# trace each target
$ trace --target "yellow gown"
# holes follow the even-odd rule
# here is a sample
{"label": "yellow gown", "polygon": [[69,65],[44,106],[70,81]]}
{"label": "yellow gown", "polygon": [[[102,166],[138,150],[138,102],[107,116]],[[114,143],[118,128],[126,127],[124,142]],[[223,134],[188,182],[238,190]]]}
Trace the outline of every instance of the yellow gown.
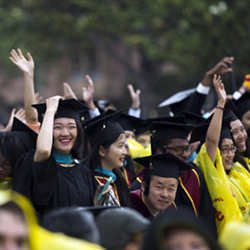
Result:
{"label": "yellow gown", "polygon": [[232,185],[228,177],[225,172],[222,162],[222,160],[219,149],[217,150],[215,164],[211,160],[207,153],[205,144],[203,144],[200,151],[197,156],[195,160],[195,164],[202,170],[215,211],[217,229],[219,236],[226,224],[230,222],[242,222],[243,218],[241,210],[234,193],[232,190]]}

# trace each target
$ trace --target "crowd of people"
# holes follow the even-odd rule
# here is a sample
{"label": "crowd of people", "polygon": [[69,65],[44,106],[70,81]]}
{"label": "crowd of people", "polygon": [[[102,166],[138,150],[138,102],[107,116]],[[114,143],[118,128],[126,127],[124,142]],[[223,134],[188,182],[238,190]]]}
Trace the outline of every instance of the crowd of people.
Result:
{"label": "crowd of people", "polygon": [[[77,98],[68,82],[63,84],[64,96],[52,96],[42,103],[39,94],[35,93],[34,74],[35,63],[29,52],[25,57],[20,49],[10,51],[10,59],[24,74],[24,108],[19,110],[13,109],[8,124],[0,131],[0,249],[69,249],[154,250],[158,249],[171,250],[198,249],[202,250],[227,249],[250,249],[250,212],[249,208],[250,192],[250,142],[248,136],[250,132],[250,75],[246,75],[245,79],[240,88],[231,95],[227,95],[223,82],[223,77],[228,74],[232,74],[233,57],[225,57],[203,75],[204,77],[195,89],[177,94],[165,102],[170,110],[169,116],[141,119],[140,90],[135,90],[132,85],[127,85],[131,98],[131,107],[127,112],[121,111],[105,100],[95,100],[95,86],[90,76],[86,75],[87,87],[83,87],[81,98]],[[212,86],[216,95],[216,104],[204,114],[203,107]]]}

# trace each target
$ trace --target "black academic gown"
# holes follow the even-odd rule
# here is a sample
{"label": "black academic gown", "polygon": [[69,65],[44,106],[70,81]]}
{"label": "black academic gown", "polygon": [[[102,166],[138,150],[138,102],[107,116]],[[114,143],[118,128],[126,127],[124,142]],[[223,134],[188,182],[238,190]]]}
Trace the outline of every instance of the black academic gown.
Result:
{"label": "black academic gown", "polygon": [[[60,164],[55,161],[53,157],[50,157],[47,161],[37,162],[33,162],[34,151],[26,154],[23,158],[19,160],[18,165],[15,170],[19,185],[15,187],[17,191],[27,196],[32,202],[38,213],[38,214],[42,215],[52,209],[63,207],[78,206],[89,206],[93,205],[94,189],[94,179],[89,169],[87,168],[85,163],[79,163],[75,162],[72,164]],[[23,185],[19,184],[23,182]]]}

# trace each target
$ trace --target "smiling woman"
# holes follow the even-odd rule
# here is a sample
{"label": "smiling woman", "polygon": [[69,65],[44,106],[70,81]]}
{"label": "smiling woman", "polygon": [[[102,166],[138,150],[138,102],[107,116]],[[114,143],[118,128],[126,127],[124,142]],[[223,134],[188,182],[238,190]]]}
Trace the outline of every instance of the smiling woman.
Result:
{"label": "smiling woman", "polygon": [[95,205],[106,205],[127,206],[129,203],[129,193],[127,184],[121,173],[120,168],[123,167],[124,161],[127,154],[126,137],[124,130],[117,122],[112,121],[113,118],[119,116],[119,112],[115,112],[110,114],[104,114],[95,118],[86,124],[85,125],[85,130],[91,145],[91,152],[89,165],[93,172],[94,173],[97,186],[97,193],[95,201]]}
{"label": "smiling woman", "polygon": [[38,137],[35,152],[30,152],[22,159],[20,167],[26,166],[30,167],[31,189],[30,197],[39,213],[43,214],[49,210],[60,207],[76,205],[81,206],[89,206],[93,204],[92,200],[94,192],[93,179],[91,173],[86,166],[81,160],[80,152],[82,151],[82,129],[80,121],[80,112],[84,109],[86,109],[84,105],[73,99],[67,100],[61,100],[60,96],[55,96],[48,99],[46,104],[41,104],[35,105],[40,115],[44,114],[42,125]]}

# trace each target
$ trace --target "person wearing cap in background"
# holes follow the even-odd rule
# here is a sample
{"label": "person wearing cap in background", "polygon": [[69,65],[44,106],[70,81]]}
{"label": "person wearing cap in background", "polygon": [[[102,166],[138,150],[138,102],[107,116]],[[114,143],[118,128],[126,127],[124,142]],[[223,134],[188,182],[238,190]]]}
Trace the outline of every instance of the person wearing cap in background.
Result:
{"label": "person wearing cap in background", "polygon": [[114,208],[108,209],[104,211],[98,216],[96,220],[97,226],[100,232],[100,241],[102,246],[109,250],[137,250],[141,249],[141,245],[143,237],[143,235],[150,223],[148,219],[145,218],[140,214],[136,211],[130,208]]}
{"label": "person wearing cap in background", "polygon": [[[232,169],[233,158],[235,150],[233,142],[229,135],[227,130],[223,130],[221,141],[220,140],[221,131],[223,114],[226,101],[227,98],[223,83],[220,78],[215,75],[214,78],[214,86],[218,96],[218,100],[216,108],[208,129],[205,143],[202,146],[195,160],[195,162],[201,169],[204,174],[210,195],[213,201],[213,206],[215,210],[215,215],[218,234],[220,235],[226,225],[230,222],[242,222],[243,217],[242,214],[248,214],[247,207],[247,203],[244,199],[242,191],[245,192],[245,187],[240,188],[242,174],[237,171],[244,168],[241,166],[236,166]],[[232,114],[228,110],[229,106],[227,105],[224,121],[224,126],[230,124]],[[221,154],[218,147],[220,141]]]}
{"label": "person wearing cap in background", "polygon": [[170,207],[176,207],[175,200],[177,190],[179,182],[178,179],[181,174],[181,170],[191,169],[191,166],[173,155],[169,153],[167,154],[162,154],[139,158],[134,160],[146,168],[141,188],[130,192],[132,207],[141,213],[144,217],[152,219],[165,210]]}
{"label": "person wearing cap in background", "polygon": [[[127,140],[127,154],[126,159],[125,159],[123,168],[121,168],[121,170],[126,181],[129,187],[131,187],[134,180],[136,176],[136,170],[132,160],[132,158],[135,158],[135,155],[140,152],[140,155],[144,154],[146,155],[150,155],[151,153],[150,137],[149,128],[149,122],[146,120],[134,117],[135,116],[128,115],[124,113],[121,113],[119,117],[117,118],[117,122],[121,125],[125,132]],[[140,139],[144,141],[144,145],[140,144],[137,140],[137,138],[141,135]]]}
{"label": "person wearing cap in background", "polygon": [[205,73],[203,79],[198,85],[196,89],[191,89],[184,91],[182,91],[169,98],[157,106],[162,107],[169,106],[171,112],[170,115],[176,115],[180,112],[185,111],[190,111],[200,115],[202,107],[205,102],[207,96],[209,92],[211,83],[212,82],[212,78],[214,74],[218,74],[223,75],[229,72],[232,72],[232,68],[231,66],[233,62],[234,58],[232,57],[225,57],[220,60],[217,64]]}
{"label": "person wearing cap in background", "polygon": [[15,116],[13,115],[10,128],[10,131],[6,131],[0,132],[0,179],[1,185],[0,183],[0,188],[12,188],[17,191],[23,193],[28,190],[28,185],[24,186],[22,181],[19,183],[20,175],[30,175],[30,170],[22,168],[21,170],[17,167],[19,158],[24,154],[28,152],[33,148],[34,150],[36,143],[37,133],[32,129],[20,120]]}
{"label": "person wearing cap in background", "polygon": [[246,74],[245,78],[242,85],[239,89],[239,90],[234,93],[232,97],[236,107],[236,112],[238,117],[239,117],[243,124],[246,130],[247,129],[250,127],[250,97],[249,93],[250,87],[250,74]]}
{"label": "person wearing cap in background", "polygon": [[[248,213],[247,208],[247,204],[249,201],[250,195],[250,191],[249,172],[238,162],[234,162],[234,158],[236,150],[232,137],[230,133],[229,124],[230,120],[227,122],[229,111],[225,113],[224,122],[224,126],[222,130],[222,125],[224,109],[226,103],[227,97],[226,92],[224,86],[220,77],[215,75],[213,80],[214,82],[214,87],[218,96],[218,100],[215,112],[210,123],[207,133],[205,145],[207,149],[204,149],[204,145],[202,151],[205,150],[213,163],[216,167],[219,175],[222,168],[224,169],[234,196],[240,208],[243,215]],[[207,165],[203,167],[203,171],[209,167]],[[221,155],[218,152],[218,145],[220,149]],[[207,185],[210,185],[208,177],[207,181]],[[207,175],[206,171],[203,175]],[[217,166],[222,163],[222,166]],[[220,156],[223,160],[221,162]],[[211,194],[211,188],[210,191]]]}
{"label": "person wearing cap in background", "polygon": [[86,108],[75,99],[63,100],[58,95],[47,99],[46,103],[35,105],[39,113],[44,115],[42,125],[38,136],[35,151],[28,152],[20,161],[18,166],[21,170],[24,166],[29,168],[31,173],[30,180],[22,179],[24,186],[26,181],[31,183],[30,187],[31,199],[38,213],[42,215],[49,210],[56,208],[75,205],[88,206],[93,204],[92,198],[94,193],[93,178],[85,163],[81,161],[81,154],[82,134],[82,129],[80,121],[80,112]]}
{"label": "person wearing cap in background", "polygon": [[[175,201],[177,206],[184,206],[188,207],[198,216],[202,217],[212,229],[216,236],[216,229],[214,213],[210,196],[208,192],[206,183],[203,175],[200,169],[194,164],[190,163],[192,167],[190,169],[182,171],[182,172],[179,178],[180,184],[178,188]],[[192,124],[184,124],[179,122],[182,121],[178,118],[172,118],[172,122],[156,122],[152,123],[152,127],[153,131],[151,139],[152,153],[154,154],[171,153],[183,161],[187,161],[189,154],[190,146],[189,148],[190,139],[191,132],[194,127]],[[174,119],[176,121],[174,124]]]}
{"label": "person wearing cap in background", "polygon": [[172,209],[165,212],[160,215],[154,220],[148,228],[144,235],[142,250],[188,250],[218,250],[222,249],[216,240],[213,238],[211,233],[208,229],[206,223],[189,211],[184,208],[180,208],[176,210]]}
{"label": "person wearing cap in background", "polygon": [[95,184],[97,187],[97,191],[95,197],[93,196],[96,205],[105,205],[128,206],[129,202],[129,193],[128,186],[120,170],[123,166],[127,153],[125,132],[119,123],[115,121],[120,114],[120,112],[109,111],[83,124],[85,132],[90,144],[89,163],[89,167],[93,173],[95,180]]}

